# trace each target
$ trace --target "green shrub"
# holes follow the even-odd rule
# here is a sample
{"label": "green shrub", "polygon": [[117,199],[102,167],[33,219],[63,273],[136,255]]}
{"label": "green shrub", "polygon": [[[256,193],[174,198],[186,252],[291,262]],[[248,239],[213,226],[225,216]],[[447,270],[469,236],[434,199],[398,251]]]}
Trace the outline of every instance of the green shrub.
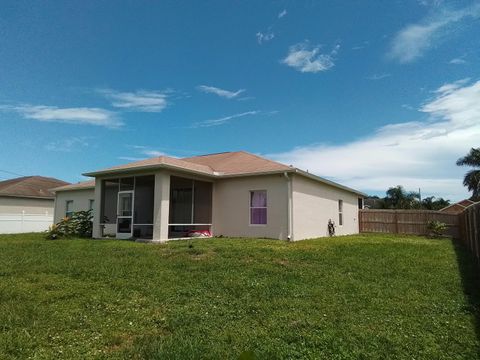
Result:
{"label": "green shrub", "polygon": [[56,224],[52,225],[46,233],[46,239],[56,239],[70,237],[91,237],[93,224],[92,223],[93,218],[92,211],[88,210],[89,211],[80,211],[73,213],[71,217],[66,217]]}
{"label": "green shrub", "polygon": [[71,220],[73,232],[75,236],[84,237],[91,237],[92,233],[93,223],[92,224],[93,219],[92,210],[86,211],[80,211],[76,212],[72,215]]}
{"label": "green shrub", "polygon": [[427,223],[427,228],[429,232],[429,235],[435,238],[438,238],[444,235],[445,230],[447,229],[447,225],[444,223],[437,220],[432,220]]}

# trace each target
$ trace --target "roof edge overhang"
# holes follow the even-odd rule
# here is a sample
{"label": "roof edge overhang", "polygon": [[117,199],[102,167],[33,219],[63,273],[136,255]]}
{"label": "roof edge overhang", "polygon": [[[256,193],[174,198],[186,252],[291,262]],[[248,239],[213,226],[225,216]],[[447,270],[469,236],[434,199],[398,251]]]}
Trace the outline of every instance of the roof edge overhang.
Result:
{"label": "roof edge overhang", "polygon": [[286,172],[294,172],[294,169],[277,170],[269,171],[250,172],[250,173],[225,174],[220,172],[208,173],[171,165],[167,164],[157,164],[155,165],[149,165],[138,167],[126,169],[119,169],[100,171],[85,173],[81,174],[84,176],[93,177],[97,177],[109,175],[120,174],[129,174],[144,171],[162,169],[168,169],[190,173],[209,177],[214,178],[222,179],[239,177],[256,176],[276,174],[280,174]]}
{"label": "roof edge overhang", "polygon": [[293,173],[295,169],[291,169],[279,170],[263,171],[246,173],[228,174],[217,173],[215,176],[216,178],[223,179],[236,178],[254,176],[258,176],[273,175],[287,173]]}
{"label": "roof edge overhang", "polygon": [[368,195],[362,192],[335,182],[316,175],[312,174],[300,169],[296,168],[295,169],[295,173],[319,182],[338,188],[349,192],[354,193],[363,197],[367,197]]}
{"label": "roof edge overhang", "polygon": [[0,194],[0,197],[19,198],[37,199],[42,200],[53,200],[56,198],[53,196],[48,196],[50,197],[44,196],[46,197],[40,196],[32,196],[16,194]]}
{"label": "roof edge overhang", "polygon": [[194,174],[201,175],[209,177],[215,177],[215,175],[213,174],[201,171],[198,171],[168,164],[155,164],[153,165],[148,165],[122,169],[103,170],[99,171],[84,173],[82,174],[83,176],[94,177],[94,178],[106,175],[123,174],[129,174],[138,172],[151,170],[170,169],[178,171],[181,171]]}
{"label": "roof edge overhang", "polygon": [[93,186],[76,187],[68,188],[61,188],[55,189],[57,188],[51,189],[51,191],[55,193],[65,191],[75,191],[86,190],[90,190],[95,188],[94,184]]}

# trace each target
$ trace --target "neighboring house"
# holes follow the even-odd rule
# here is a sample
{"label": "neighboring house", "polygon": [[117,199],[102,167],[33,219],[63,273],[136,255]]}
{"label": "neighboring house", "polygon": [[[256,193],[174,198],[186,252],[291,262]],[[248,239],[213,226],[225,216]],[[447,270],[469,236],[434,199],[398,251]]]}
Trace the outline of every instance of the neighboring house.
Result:
{"label": "neighboring house", "polygon": [[50,189],[68,184],[68,183],[57,179],[39,176],[27,176],[0,182],[0,233],[16,233],[38,231],[46,230],[52,224],[53,216],[55,194]]}
{"label": "neighboring house", "polygon": [[159,241],[185,237],[195,232],[211,233],[216,236],[253,237],[298,240],[328,235],[328,224],[329,218],[336,223],[336,235],[359,233],[358,210],[362,205],[365,194],[293,167],[284,165],[243,151],[206,155],[180,159],[162,156],[84,174],[95,178],[95,190],[92,182],[67,186],[57,189],[56,221],[67,215],[68,211],[85,210],[90,200],[94,199],[94,214],[93,237],[98,238],[106,237],[149,239]]}
{"label": "neighboring house", "polygon": [[75,184],[71,184],[59,187],[53,189],[56,195],[55,201],[54,218],[54,222],[57,223],[64,218],[71,216],[73,212],[92,210],[93,212],[94,206],[95,196],[94,192],[95,188],[95,180],[80,182]]}
{"label": "neighboring house", "polygon": [[450,214],[459,214],[463,212],[466,208],[476,203],[468,199],[465,199],[458,202],[445,207],[439,210],[441,212],[449,213]]}

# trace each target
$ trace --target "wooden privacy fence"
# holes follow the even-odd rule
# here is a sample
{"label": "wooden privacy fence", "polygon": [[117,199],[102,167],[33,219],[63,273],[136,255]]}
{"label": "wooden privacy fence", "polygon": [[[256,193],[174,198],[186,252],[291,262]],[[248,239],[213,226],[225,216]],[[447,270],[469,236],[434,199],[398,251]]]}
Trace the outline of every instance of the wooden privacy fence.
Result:
{"label": "wooden privacy fence", "polygon": [[477,203],[468,207],[459,215],[459,219],[461,232],[461,241],[467,246],[477,259],[480,259],[480,203]]}
{"label": "wooden privacy fence", "polygon": [[431,221],[436,220],[446,224],[447,228],[446,234],[455,238],[459,238],[461,236],[459,216],[454,214],[449,214],[437,211],[423,210],[390,210],[364,209],[359,211],[359,222],[360,232],[371,232],[403,234],[424,235],[428,234],[427,224]]}

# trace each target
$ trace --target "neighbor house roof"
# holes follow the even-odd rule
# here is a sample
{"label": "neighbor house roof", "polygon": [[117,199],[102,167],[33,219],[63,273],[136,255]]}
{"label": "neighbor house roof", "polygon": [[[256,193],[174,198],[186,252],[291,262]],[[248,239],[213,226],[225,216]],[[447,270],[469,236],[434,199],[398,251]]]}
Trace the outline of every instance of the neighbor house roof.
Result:
{"label": "neighbor house roof", "polygon": [[439,210],[439,211],[452,214],[458,214],[462,212],[468,207],[476,203],[468,199],[465,199],[455,203],[447,206]]}
{"label": "neighbor house roof", "polygon": [[27,176],[18,178],[6,180],[0,182],[0,196],[35,198],[53,199],[55,195],[51,190],[57,187],[66,185],[70,183],[58,179],[39,176]]}
{"label": "neighbor house roof", "polygon": [[63,191],[78,190],[82,190],[91,189],[95,188],[95,180],[90,180],[88,181],[80,182],[72,184],[62,186],[52,189],[53,192]]}
{"label": "neighbor house roof", "polygon": [[293,167],[289,166],[243,151],[236,151],[198,156],[179,159],[166,156],[162,156],[112,167],[97,171],[86,173],[84,175],[93,177],[121,173],[127,173],[142,170],[150,170],[162,168],[166,168],[194,173],[217,178],[224,178],[242,176],[248,176],[269,174],[286,172],[299,174],[317,181],[365,196],[363,193]]}
{"label": "neighbor house roof", "polygon": [[475,202],[471,200],[467,199],[463,199],[465,200],[462,200],[456,203],[459,205],[464,206],[462,207],[467,207],[471,205],[475,204]]}

